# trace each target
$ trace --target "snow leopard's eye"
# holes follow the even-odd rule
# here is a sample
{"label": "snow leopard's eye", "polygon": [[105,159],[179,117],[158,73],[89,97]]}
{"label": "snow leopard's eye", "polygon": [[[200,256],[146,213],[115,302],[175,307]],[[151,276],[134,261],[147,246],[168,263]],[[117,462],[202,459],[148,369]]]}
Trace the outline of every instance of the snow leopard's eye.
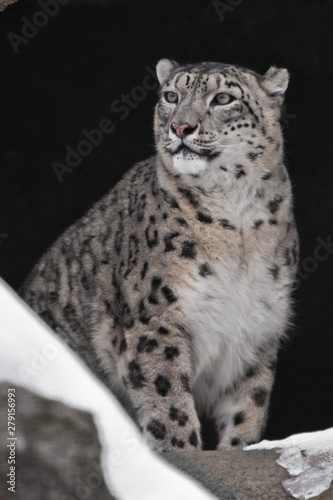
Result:
{"label": "snow leopard's eye", "polygon": [[225,105],[230,103],[235,100],[235,97],[229,94],[221,92],[222,93],[218,93],[214,98],[212,102],[212,104],[219,105]]}
{"label": "snow leopard's eye", "polygon": [[174,103],[173,104],[178,102],[178,96],[176,92],[169,91],[164,93],[164,97],[166,101],[166,102],[170,103]]}

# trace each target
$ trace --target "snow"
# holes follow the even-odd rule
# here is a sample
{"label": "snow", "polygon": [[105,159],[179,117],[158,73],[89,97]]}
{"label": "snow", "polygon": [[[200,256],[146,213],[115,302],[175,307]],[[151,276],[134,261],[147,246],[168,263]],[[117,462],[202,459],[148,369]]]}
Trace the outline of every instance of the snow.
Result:
{"label": "snow", "polygon": [[302,500],[308,500],[320,494],[328,489],[333,479],[333,427],[326,430],[309,433],[305,433],[293,435],[283,440],[270,441],[264,440],[257,444],[243,448],[246,450],[267,449],[278,449],[280,452],[280,456],[277,460],[278,464],[287,469],[292,477],[284,481],[283,485],[288,492],[295,498]]}
{"label": "snow", "polygon": [[102,464],[105,480],[111,493],[113,492],[120,500],[170,500],[182,500],[187,497],[196,500],[211,500],[215,498],[199,484],[183,475],[152,452],[147,446],[133,423],[117,401],[108,390],[86,367],[83,363],[27,306],[4,282],[0,280],[0,381],[6,381],[24,387],[44,397],[58,400],[70,406],[91,412],[94,418],[102,446]]}

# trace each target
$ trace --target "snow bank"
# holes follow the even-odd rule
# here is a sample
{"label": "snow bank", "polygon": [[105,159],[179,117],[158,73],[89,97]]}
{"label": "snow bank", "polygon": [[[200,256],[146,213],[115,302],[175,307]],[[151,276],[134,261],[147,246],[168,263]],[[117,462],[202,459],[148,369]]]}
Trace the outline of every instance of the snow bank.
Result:
{"label": "snow bank", "polygon": [[246,450],[267,449],[278,449],[280,453],[277,463],[288,470],[292,478],[284,481],[283,485],[288,492],[295,498],[302,500],[308,500],[320,494],[329,488],[333,477],[333,427],[327,430],[310,433],[305,433],[293,435],[283,440],[270,441],[266,440],[254,445],[243,448]]}

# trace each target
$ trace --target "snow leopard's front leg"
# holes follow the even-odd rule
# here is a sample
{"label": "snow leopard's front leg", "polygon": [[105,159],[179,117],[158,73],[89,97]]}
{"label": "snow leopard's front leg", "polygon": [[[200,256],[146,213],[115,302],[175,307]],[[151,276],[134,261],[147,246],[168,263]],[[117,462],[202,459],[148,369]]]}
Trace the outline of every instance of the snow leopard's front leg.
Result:
{"label": "snow leopard's front leg", "polygon": [[182,326],[175,323],[175,316],[172,321],[151,319],[148,325],[137,325],[124,332],[124,338],[122,342],[122,353],[119,360],[119,364],[122,380],[134,405],[137,410],[138,422],[148,442],[153,449],[160,451],[201,449],[200,424],[195,410],[191,387],[192,383],[191,353],[190,340],[185,330]]}
{"label": "snow leopard's front leg", "polygon": [[262,347],[258,359],[258,364],[248,368],[243,377],[236,383],[232,389],[219,394],[214,409],[214,417],[218,431],[219,437],[219,442],[218,449],[228,449],[239,446],[243,446],[254,442],[258,442],[262,437],[266,422],[270,395],[274,379],[275,370],[278,346],[278,342],[274,341]]}

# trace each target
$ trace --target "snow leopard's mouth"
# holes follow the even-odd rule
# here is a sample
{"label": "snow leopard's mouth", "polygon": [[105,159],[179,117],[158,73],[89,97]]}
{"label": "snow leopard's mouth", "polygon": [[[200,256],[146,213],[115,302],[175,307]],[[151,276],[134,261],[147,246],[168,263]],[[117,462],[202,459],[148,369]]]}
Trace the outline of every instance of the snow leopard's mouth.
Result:
{"label": "snow leopard's mouth", "polygon": [[171,150],[172,154],[176,154],[181,155],[181,157],[188,160],[197,157],[211,157],[216,156],[216,154],[213,150],[206,148],[201,148],[198,150],[196,150],[191,147],[188,144],[182,143],[177,147],[176,151],[172,151]]}
{"label": "snow leopard's mouth", "polygon": [[180,155],[185,159],[191,159],[192,156],[192,159],[194,155],[197,156],[201,156],[200,154],[192,149],[186,145],[185,144],[181,144],[179,148],[177,149],[175,153]]}

